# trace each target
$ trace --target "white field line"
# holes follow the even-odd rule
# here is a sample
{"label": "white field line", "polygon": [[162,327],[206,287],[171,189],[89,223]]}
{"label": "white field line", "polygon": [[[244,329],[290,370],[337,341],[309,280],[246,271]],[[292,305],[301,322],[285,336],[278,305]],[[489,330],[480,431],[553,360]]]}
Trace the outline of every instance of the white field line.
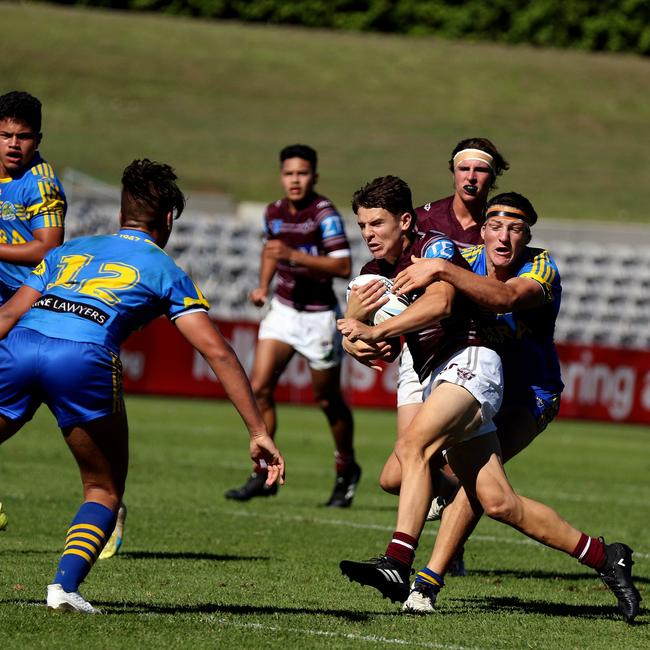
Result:
{"label": "white field line", "polygon": [[[362,523],[353,521],[321,518],[296,515],[270,514],[242,511],[234,511],[218,510],[222,514],[237,517],[243,517],[289,521],[317,525],[326,525],[369,530],[377,530],[392,533],[395,526]],[[551,550],[545,546],[533,540],[526,538],[514,538],[477,534],[473,534],[471,538],[478,541],[503,544],[524,545],[530,545],[541,550]],[[650,553],[635,551],[633,557],[646,559],[650,557]],[[432,534],[436,532],[429,527],[425,527],[423,535]]]}
{"label": "white field line", "polygon": [[415,640],[410,640],[372,635],[360,635],[352,633],[340,633],[323,630],[305,629],[289,627],[271,626],[258,623],[241,623],[222,618],[218,618],[214,615],[206,615],[202,617],[220,625],[246,629],[259,630],[265,632],[271,632],[292,633],[297,635],[335,638],[344,640],[374,643],[381,643],[387,645],[428,648],[440,650],[479,650],[481,648],[446,644]]}

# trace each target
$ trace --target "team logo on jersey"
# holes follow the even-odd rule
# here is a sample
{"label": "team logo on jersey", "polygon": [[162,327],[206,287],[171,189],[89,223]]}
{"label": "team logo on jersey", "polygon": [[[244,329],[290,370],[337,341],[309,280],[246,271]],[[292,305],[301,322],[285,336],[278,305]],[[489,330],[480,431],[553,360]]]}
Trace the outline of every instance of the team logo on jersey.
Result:
{"label": "team logo on jersey", "polygon": [[455,250],[452,242],[447,239],[441,239],[434,242],[425,249],[423,257],[428,258],[440,258],[450,260],[453,258]]}
{"label": "team logo on jersey", "polygon": [[0,203],[0,219],[7,221],[11,221],[16,219],[16,209],[14,204],[9,201]]}
{"label": "team logo on jersey", "polygon": [[462,367],[457,367],[456,369],[458,377],[463,380],[468,381],[472,380],[476,376],[470,369]]}
{"label": "team logo on jersey", "polygon": [[282,219],[272,219],[269,224],[269,228],[272,234],[276,235],[280,233],[282,229],[283,221]]}

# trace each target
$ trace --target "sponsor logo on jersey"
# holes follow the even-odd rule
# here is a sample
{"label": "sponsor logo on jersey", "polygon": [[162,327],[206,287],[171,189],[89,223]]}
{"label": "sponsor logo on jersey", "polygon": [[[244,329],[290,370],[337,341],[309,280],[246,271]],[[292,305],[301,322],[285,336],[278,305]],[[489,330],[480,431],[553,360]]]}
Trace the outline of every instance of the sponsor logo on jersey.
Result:
{"label": "sponsor logo on jersey", "polygon": [[280,233],[282,229],[283,221],[282,219],[274,219],[270,221],[269,226],[270,230],[272,234],[276,235]]}
{"label": "sponsor logo on jersey", "polygon": [[108,321],[109,315],[101,309],[81,303],[58,297],[58,296],[48,294],[40,297],[31,307],[61,313],[71,313],[75,315],[103,326]]}

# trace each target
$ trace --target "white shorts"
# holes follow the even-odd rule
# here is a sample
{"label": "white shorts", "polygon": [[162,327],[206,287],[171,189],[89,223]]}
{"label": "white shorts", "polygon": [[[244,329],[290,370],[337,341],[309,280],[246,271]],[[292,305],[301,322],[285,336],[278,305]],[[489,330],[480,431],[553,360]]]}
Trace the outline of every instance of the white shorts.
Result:
{"label": "white shorts", "polygon": [[271,302],[271,308],[260,324],[258,335],[258,339],[272,339],[281,341],[289,345],[306,358],[310,367],[315,370],[326,370],[340,365],[342,357],[342,338],[336,327],[336,320],[341,317],[340,310],[333,310],[314,312],[299,311],[273,298]]}
{"label": "white shorts", "polygon": [[496,352],[488,348],[477,346],[471,346],[458,351],[431,373],[431,378],[423,393],[424,401],[436,386],[443,382],[447,382],[461,386],[471,393],[480,405],[482,422],[480,426],[460,439],[454,439],[453,443],[465,441],[496,430],[493,420],[501,405],[503,394],[503,376],[501,360]]}
{"label": "white shorts", "polygon": [[423,395],[424,385],[420,382],[413,365],[413,359],[408,345],[404,344],[402,350],[399,361],[399,366],[397,384],[397,407],[412,404],[421,404],[423,400]]}

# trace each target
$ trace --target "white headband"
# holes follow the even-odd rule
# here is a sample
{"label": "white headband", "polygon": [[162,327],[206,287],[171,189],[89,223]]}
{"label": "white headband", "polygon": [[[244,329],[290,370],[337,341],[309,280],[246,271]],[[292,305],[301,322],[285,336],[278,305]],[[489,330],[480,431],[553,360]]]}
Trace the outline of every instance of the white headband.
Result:
{"label": "white headband", "polygon": [[477,160],[483,162],[488,165],[494,173],[494,166],[493,164],[494,160],[493,156],[486,152],[478,149],[469,148],[459,151],[453,158],[453,164],[455,168],[460,163],[467,160]]}

